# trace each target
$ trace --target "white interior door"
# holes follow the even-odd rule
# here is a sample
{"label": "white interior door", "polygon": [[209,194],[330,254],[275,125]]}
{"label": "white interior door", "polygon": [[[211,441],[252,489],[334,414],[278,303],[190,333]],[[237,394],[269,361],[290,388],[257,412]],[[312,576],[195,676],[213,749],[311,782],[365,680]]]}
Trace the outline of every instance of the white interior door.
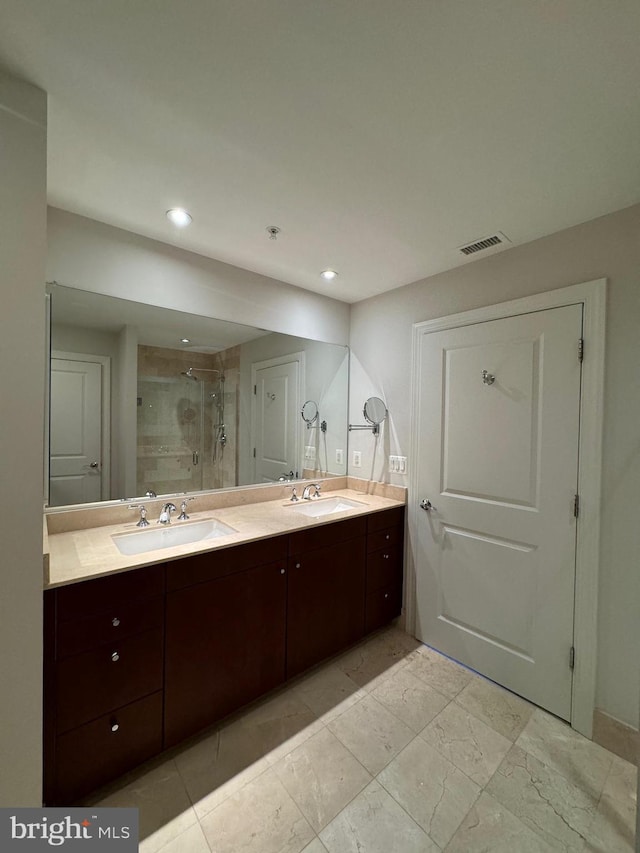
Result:
{"label": "white interior door", "polygon": [[421,438],[417,451],[418,500],[430,501],[433,506],[417,513],[416,590],[416,631],[418,638],[563,718],[571,719],[571,650],[573,642],[576,524],[574,506],[577,481],[581,368],[576,345],[582,334],[582,306],[574,305],[421,335],[419,340],[418,427]]}
{"label": "white interior door", "polygon": [[102,497],[102,364],[94,362],[51,357],[50,423],[50,487],[49,504],[53,506],[99,501]]}
{"label": "white interior door", "polygon": [[300,362],[296,359],[266,366],[254,365],[254,415],[253,419],[254,429],[255,482],[273,482],[291,471],[295,473],[299,466],[300,400],[299,396]]}

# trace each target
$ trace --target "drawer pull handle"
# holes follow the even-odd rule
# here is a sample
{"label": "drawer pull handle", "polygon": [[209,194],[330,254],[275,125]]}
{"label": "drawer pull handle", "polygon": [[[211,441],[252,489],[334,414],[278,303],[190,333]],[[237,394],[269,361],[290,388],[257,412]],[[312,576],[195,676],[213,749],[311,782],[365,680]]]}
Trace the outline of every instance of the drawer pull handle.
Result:
{"label": "drawer pull handle", "polygon": [[119,653],[117,651],[113,651],[115,652],[112,652],[111,657],[112,662],[116,662],[119,661],[120,657]]}
{"label": "drawer pull handle", "polygon": [[385,599],[388,599],[389,595],[388,593],[385,593],[384,596]]}
{"label": "drawer pull handle", "polygon": [[385,537],[386,540],[389,540],[390,538],[390,534],[386,534]]}
{"label": "drawer pull handle", "polygon": [[112,626],[114,627],[118,627],[120,624],[120,620],[118,617],[114,617],[112,620]]}
{"label": "drawer pull handle", "polygon": [[285,574],[285,569],[283,568],[280,569],[280,573],[281,575]]}
{"label": "drawer pull handle", "polygon": [[111,722],[111,732],[116,733],[119,729],[119,723],[115,720]]}
{"label": "drawer pull handle", "polygon": [[301,563],[297,562],[299,563],[296,563],[295,567],[297,568],[301,568]]}

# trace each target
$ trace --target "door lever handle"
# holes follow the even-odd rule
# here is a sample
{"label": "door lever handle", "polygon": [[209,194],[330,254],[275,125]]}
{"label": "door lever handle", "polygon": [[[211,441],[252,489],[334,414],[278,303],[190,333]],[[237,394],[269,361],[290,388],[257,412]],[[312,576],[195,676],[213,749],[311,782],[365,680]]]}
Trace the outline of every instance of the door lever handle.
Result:
{"label": "door lever handle", "polygon": [[420,508],[426,511],[436,510],[436,508],[428,499],[424,499],[419,503]]}

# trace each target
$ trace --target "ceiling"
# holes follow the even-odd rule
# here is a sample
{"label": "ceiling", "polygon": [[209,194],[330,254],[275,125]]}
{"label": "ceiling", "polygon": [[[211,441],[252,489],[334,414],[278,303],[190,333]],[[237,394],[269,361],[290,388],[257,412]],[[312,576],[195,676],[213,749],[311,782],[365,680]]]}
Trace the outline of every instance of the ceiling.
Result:
{"label": "ceiling", "polygon": [[[0,66],[49,92],[49,199],[51,204],[351,303],[484,256],[463,257],[458,247],[502,230],[517,245],[640,201],[640,4],[635,0],[378,0],[107,0],[0,0]],[[193,213],[193,225],[180,232],[165,219],[165,210],[181,205]],[[318,276],[327,267],[340,272],[331,284]],[[269,240],[266,227],[282,228],[278,240]]]}

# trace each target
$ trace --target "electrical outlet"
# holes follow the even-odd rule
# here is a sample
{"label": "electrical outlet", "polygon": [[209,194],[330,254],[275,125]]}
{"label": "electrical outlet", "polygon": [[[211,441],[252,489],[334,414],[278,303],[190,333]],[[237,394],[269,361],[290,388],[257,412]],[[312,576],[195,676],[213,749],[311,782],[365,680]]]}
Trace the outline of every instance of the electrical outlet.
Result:
{"label": "electrical outlet", "polygon": [[309,446],[305,446],[305,460],[315,460],[316,456],[316,451],[315,446],[311,445]]}
{"label": "electrical outlet", "polygon": [[353,467],[358,468],[362,467],[362,455],[361,451],[353,451]]}
{"label": "electrical outlet", "polygon": [[335,459],[336,463],[340,465],[344,464],[344,453],[343,449],[336,449],[335,455]]}

